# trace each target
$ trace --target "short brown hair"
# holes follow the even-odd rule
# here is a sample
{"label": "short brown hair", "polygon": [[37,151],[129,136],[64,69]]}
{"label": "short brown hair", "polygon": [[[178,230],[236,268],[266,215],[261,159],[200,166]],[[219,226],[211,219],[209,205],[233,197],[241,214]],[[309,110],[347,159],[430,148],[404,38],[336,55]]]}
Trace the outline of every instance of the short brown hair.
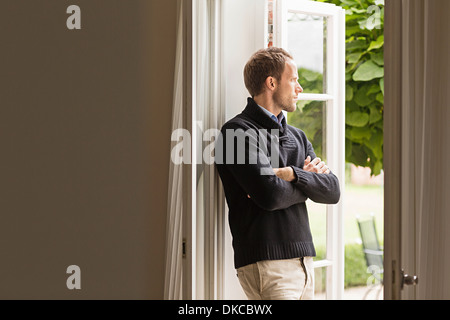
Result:
{"label": "short brown hair", "polygon": [[284,70],[286,61],[293,58],[288,52],[281,48],[275,47],[268,47],[270,48],[261,49],[254,53],[247,63],[244,69],[244,79],[245,85],[251,96],[254,97],[260,94],[263,90],[264,83],[269,76],[273,77],[279,81],[281,80],[281,76]]}

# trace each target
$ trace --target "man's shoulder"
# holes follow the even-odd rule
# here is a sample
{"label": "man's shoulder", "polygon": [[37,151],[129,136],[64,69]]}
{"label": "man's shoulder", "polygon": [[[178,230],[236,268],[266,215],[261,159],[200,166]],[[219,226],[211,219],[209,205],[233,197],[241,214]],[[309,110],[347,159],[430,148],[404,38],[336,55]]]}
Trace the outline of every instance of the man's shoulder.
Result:
{"label": "man's shoulder", "polygon": [[288,130],[297,137],[302,139],[303,140],[307,139],[307,137],[304,131],[296,127],[289,125],[287,125]]}
{"label": "man's shoulder", "polygon": [[228,129],[234,129],[232,130],[241,129],[245,130],[251,128],[253,124],[252,120],[243,113],[241,113],[229,120],[223,125],[221,130],[224,131]]}

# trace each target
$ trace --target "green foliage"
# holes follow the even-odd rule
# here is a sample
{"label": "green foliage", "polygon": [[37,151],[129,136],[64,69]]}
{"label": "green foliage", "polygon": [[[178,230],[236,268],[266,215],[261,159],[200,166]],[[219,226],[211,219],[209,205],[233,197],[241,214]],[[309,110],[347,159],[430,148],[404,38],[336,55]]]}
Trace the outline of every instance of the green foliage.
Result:
{"label": "green foliage", "polygon": [[364,256],[363,249],[361,244],[345,244],[345,270],[344,287],[346,288],[356,286],[363,286],[367,284],[367,281],[371,274],[367,272],[367,264]]}
{"label": "green foliage", "polygon": [[[383,33],[384,21],[384,0],[317,0],[315,1],[332,3],[342,7],[346,10],[346,128],[345,132],[346,144],[346,161],[359,166],[370,167],[372,175],[379,175],[383,167],[383,120],[384,98],[384,37]],[[299,105],[299,110],[291,116],[293,123],[301,128],[307,128],[306,134],[312,137],[314,149],[319,148],[318,157],[322,149],[322,121],[323,109],[316,106],[322,106],[322,102],[308,102]],[[322,92],[323,82],[322,75],[317,75],[314,81],[309,80],[314,72],[300,69],[299,71],[302,87],[310,89],[306,92]],[[307,121],[313,118],[321,126],[310,124],[308,129]],[[320,127],[319,131],[313,132],[314,127]]]}
{"label": "green foliage", "polygon": [[[349,243],[345,245],[345,270],[344,287],[346,288],[358,286],[363,286],[367,285],[367,281],[371,274],[367,272],[367,264],[364,256],[362,244],[353,243]],[[316,247],[316,256],[315,260],[319,260],[326,259],[326,255],[324,247]],[[321,284],[326,282],[326,273],[320,273],[321,279],[317,279],[317,292],[322,291]]]}
{"label": "green foliage", "polygon": [[[296,111],[288,114],[288,120],[290,124],[303,130],[312,144],[315,152],[317,156],[326,161],[326,155],[323,154],[323,118],[325,114],[324,105],[323,101],[299,101],[297,107]],[[323,92],[323,74],[303,68],[298,69],[299,78],[305,80],[302,84],[304,91],[310,93],[319,93]]]}

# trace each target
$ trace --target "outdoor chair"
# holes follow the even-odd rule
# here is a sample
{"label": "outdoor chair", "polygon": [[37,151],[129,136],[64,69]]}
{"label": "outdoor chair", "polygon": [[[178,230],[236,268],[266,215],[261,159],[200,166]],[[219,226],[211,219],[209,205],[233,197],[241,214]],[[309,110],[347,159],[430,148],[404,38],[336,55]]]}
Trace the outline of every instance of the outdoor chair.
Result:
{"label": "outdoor chair", "polygon": [[370,292],[378,285],[380,285],[380,289],[377,294],[377,298],[383,287],[383,249],[379,242],[376,229],[375,222],[375,218],[373,213],[370,218],[364,218],[364,219],[357,215],[357,221],[360,232],[364,254],[367,265],[367,272],[371,274],[367,282],[369,289],[364,296],[363,299],[365,299]]}

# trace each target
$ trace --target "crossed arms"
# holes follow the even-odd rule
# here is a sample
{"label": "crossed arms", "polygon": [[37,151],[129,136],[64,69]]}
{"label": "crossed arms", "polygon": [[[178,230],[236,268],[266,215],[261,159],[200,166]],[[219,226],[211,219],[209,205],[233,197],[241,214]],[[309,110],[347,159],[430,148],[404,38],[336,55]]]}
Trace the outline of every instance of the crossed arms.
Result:
{"label": "crossed arms", "polygon": [[302,169],[292,166],[281,168],[274,168],[273,170],[277,177],[286,181],[295,183],[305,194],[309,198],[314,202],[328,204],[334,204],[338,202],[340,197],[340,192],[339,183],[337,177],[333,174],[331,172],[327,165],[317,157],[311,161],[311,156],[309,154],[305,161]]}
{"label": "crossed arms", "polygon": [[[309,141],[307,148],[307,157],[302,168],[294,166],[289,166],[281,168],[272,168],[269,160],[266,154],[259,149],[258,142],[249,137],[243,137],[241,142],[245,145],[245,164],[220,164],[228,172],[244,191],[250,201],[254,201],[256,205],[267,211],[271,211],[284,209],[296,204],[305,202],[308,198],[315,202],[329,204],[333,204],[339,201],[340,195],[339,182],[337,178],[329,169],[324,162],[317,158]],[[260,174],[263,167],[270,169],[273,174]],[[255,163],[251,163],[248,159],[260,159]],[[238,141],[241,137],[235,136]],[[224,148],[225,143],[220,147]],[[225,139],[225,135],[221,136]]]}

